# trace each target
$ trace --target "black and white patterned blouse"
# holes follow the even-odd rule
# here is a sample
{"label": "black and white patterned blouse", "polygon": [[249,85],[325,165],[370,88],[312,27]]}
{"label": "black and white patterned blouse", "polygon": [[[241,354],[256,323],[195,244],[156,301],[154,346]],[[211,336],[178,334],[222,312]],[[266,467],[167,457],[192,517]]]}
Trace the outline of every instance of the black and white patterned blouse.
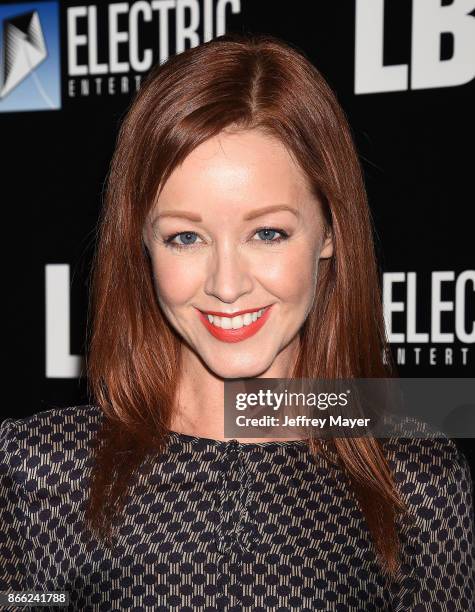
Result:
{"label": "black and white patterned blouse", "polygon": [[24,419],[6,419],[0,428],[0,591],[69,591],[69,610],[179,610],[183,611],[208,610],[306,610],[399,610],[403,611],[472,610],[475,594],[473,487],[466,459],[449,439],[389,439],[385,445],[398,487],[413,516],[413,522],[399,524],[403,550],[402,578],[389,583],[379,569],[365,522],[340,470],[321,456],[314,460],[304,440],[255,443],[214,440],[170,432],[166,453],[154,459],[152,469],[135,482],[126,503],[124,519],[112,547],[103,546],[94,539],[83,522],[91,462],[90,444],[101,423],[102,412],[94,406],[77,406],[63,409],[53,408]]}

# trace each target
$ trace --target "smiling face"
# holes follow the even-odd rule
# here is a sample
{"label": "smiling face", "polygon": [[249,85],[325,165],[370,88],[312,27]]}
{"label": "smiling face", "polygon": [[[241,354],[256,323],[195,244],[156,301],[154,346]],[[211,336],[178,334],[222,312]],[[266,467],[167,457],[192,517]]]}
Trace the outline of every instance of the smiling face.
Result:
{"label": "smiling face", "polygon": [[[303,174],[280,141],[256,131],[223,132],[198,146],[169,177],[149,215],[144,230],[144,240],[151,257],[157,298],[168,321],[185,341],[183,359],[191,358],[192,350],[210,371],[220,378],[259,377],[286,377],[286,368],[295,356],[299,341],[298,333],[306,318],[314,300],[319,258],[332,256],[332,239],[325,236],[324,221],[320,203],[310,193]],[[241,311],[259,311],[266,307],[261,316],[252,312],[236,318],[204,315],[211,312],[233,315]]]}

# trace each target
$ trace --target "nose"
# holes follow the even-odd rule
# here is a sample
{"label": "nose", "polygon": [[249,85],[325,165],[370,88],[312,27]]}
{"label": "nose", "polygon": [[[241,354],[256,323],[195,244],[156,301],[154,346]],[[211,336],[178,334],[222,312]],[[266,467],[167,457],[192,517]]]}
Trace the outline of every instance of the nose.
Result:
{"label": "nose", "polygon": [[254,285],[251,270],[250,262],[245,260],[244,256],[230,240],[217,243],[210,256],[206,277],[204,290],[206,294],[214,297],[223,302],[228,303],[238,302],[242,296],[252,292]]}

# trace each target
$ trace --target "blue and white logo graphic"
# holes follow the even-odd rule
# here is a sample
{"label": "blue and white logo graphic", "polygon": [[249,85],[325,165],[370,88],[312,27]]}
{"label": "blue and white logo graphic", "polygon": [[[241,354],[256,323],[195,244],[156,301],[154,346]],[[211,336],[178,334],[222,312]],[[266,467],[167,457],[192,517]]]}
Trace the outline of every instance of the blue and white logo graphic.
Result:
{"label": "blue and white logo graphic", "polygon": [[35,110],[52,110],[61,108],[60,60],[59,45],[59,25],[58,2],[37,2],[35,3],[18,3],[0,6],[0,49],[1,54],[0,77],[0,112],[9,112]]}

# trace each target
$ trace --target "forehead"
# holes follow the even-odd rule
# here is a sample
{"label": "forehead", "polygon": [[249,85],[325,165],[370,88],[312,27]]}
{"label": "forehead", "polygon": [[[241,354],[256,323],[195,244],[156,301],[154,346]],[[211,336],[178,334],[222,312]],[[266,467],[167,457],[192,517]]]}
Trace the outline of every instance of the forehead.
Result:
{"label": "forehead", "polygon": [[167,207],[180,208],[202,208],[225,203],[230,211],[235,207],[245,208],[281,202],[297,205],[304,199],[308,199],[309,194],[305,175],[279,140],[257,131],[242,131],[238,132],[223,132],[196,147],[172,173],[163,188],[157,201],[157,208]]}

